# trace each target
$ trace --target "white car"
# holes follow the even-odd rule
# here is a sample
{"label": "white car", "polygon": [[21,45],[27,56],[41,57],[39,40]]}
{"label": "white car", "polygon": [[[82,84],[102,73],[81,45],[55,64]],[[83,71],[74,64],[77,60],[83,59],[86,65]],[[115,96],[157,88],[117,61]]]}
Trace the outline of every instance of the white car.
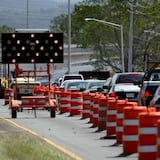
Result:
{"label": "white car", "polygon": [[65,90],[76,91],[74,90],[83,91],[86,89],[86,82],[83,80],[77,80],[73,79],[75,80],[66,80],[61,84],[60,88]]}
{"label": "white car", "polygon": [[84,79],[83,75],[79,74],[66,74],[62,77],[61,81],[61,85],[64,81],[69,80],[76,80],[74,79],[80,80],[84,80]]}
{"label": "white car", "polygon": [[109,96],[114,97],[118,97],[118,99],[126,99],[126,98],[130,101],[134,101],[138,102],[138,96],[140,89],[139,85],[142,81],[144,74],[143,72],[127,72],[123,73],[117,73],[113,76],[111,81],[110,86],[109,93],[108,91]]}
{"label": "white car", "polygon": [[83,92],[97,92],[99,88],[102,88],[104,83],[107,81],[104,80],[91,79],[87,80],[67,80],[62,83],[60,87],[61,89],[74,91],[77,90]]}

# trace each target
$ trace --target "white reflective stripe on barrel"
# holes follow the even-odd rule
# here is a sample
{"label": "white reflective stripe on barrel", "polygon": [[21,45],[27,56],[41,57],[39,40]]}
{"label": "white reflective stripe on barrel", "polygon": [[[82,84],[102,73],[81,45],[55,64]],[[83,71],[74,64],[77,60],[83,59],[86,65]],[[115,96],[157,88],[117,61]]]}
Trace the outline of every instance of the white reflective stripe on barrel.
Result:
{"label": "white reflective stripe on barrel", "polygon": [[92,102],[89,100],[83,100],[83,104],[90,104]]}
{"label": "white reflective stripe on barrel", "polygon": [[123,132],[123,127],[119,127],[121,126],[117,127],[116,128],[116,132]]}
{"label": "white reflective stripe on barrel", "polygon": [[116,115],[116,110],[108,110],[107,113],[107,115]]}
{"label": "white reflective stripe on barrel", "polygon": [[106,111],[106,106],[99,106],[99,111]]}
{"label": "white reflective stripe on barrel", "polygon": [[138,139],[138,135],[124,135],[123,137],[123,141],[138,141],[139,137]]}
{"label": "white reflective stripe on barrel", "polygon": [[98,118],[100,116],[97,114],[93,114],[94,119],[95,118]]}
{"label": "white reflective stripe on barrel", "polygon": [[157,150],[157,145],[146,145],[140,146],[139,144],[138,148],[138,152],[147,152],[145,153],[150,152],[156,152]]}
{"label": "white reflective stripe on barrel", "polygon": [[74,109],[82,109],[82,106],[71,106],[71,110]]}
{"label": "white reflective stripe on barrel", "polygon": [[116,126],[116,122],[107,122],[106,125],[106,127],[115,127]]}
{"label": "white reflective stripe on barrel", "polygon": [[93,108],[99,108],[99,104],[93,104]]}
{"label": "white reflective stripe on barrel", "polygon": [[70,107],[70,104],[62,104],[61,103],[60,108]]}
{"label": "white reflective stripe on barrel", "polygon": [[63,101],[65,100],[70,101],[72,99],[69,97],[61,97],[60,100]]}
{"label": "white reflective stripe on barrel", "polygon": [[82,98],[71,98],[71,101],[74,102],[82,102],[83,101]]}
{"label": "white reflective stripe on barrel", "polygon": [[155,127],[142,127],[144,128],[139,128],[139,134],[157,134],[157,128]]}
{"label": "white reflective stripe on barrel", "polygon": [[123,122],[124,125],[127,126],[134,126],[134,125],[138,126],[139,124],[139,120],[136,120],[132,119],[134,120],[130,120],[126,119],[128,120],[124,119]]}
{"label": "white reflective stripe on barrel", "polygon": [[124,118],[124,114],[122,113],[117,113],[117,119],[123,119]]}

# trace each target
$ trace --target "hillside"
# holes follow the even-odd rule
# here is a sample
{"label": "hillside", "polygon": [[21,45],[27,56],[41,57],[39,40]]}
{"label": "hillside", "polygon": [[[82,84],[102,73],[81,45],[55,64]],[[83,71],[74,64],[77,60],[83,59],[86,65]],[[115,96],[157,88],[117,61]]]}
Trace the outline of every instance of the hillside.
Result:
{"label": "hillside", "polygon": [[[33,1],[28,0],[28,11],[27,8],[27,1],[17,0],[1,0],[0,3],[0,25],[7,25],[11,27],[18,28],[26,28],[27,24],[27,12],[28,14],[28,18],[29,28],[49,28],[50,22],[53,17],[57,16],[64,13],[67,14],[68,10],[68,1],[66,0],[31,0]],[[73,9],[75,3],[77,3],[81,0],[74,0],[74,2],[71,0],[71,9]]]}

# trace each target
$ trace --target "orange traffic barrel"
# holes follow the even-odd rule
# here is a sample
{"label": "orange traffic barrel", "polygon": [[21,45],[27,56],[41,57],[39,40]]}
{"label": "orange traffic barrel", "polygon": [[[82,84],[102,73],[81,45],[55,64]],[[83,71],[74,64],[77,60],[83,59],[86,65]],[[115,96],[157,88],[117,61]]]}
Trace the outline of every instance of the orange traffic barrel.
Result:
{"label": "orange traffic barrel", "polygon": [[98,120],[99,106],[99,98],[100,98],[102,94],[97,93],[94,97],[93,100],[93,120],[92,118],[93,122],[92,120],[93,126],[91,127],[97,127],[98,125]]}
{"label": "orange traffic barrel", "polygon": [[156,112],[151,111],[153,112],[141,113],[139,115],[139,135],[138,152],[138,160],[156,160],[157,156],[157,122],[160,118],[160,112]]}
{"label": "orange traffic barrel", "polygon": [[60,88],[57,86],[54,87],[54,93],[53,91],[54,95],[54,99],[55,97],[56,99],[57,95],[60,95]]}
{"label": "orange traffic barrel", "polygon": [[73,91],[75,92],[71,92],[71,103],[70,112],[70,116],[77,115],[82,115],[83,103],[83,98],[82,93],[78,91]]}
{"label": "orange traffic barrel", "polygon": [[54,97],[56,101],[57,110],[58,108],[59,110],[60,102],[60,97],[61,93],[62,89],[61,91],[58,87],[56,89],[55,87],[54,93]]}
{"label": "orange traffic barrel", "polygon": [[83,107],[82,114],[82,118],[89,118],[90,116],[91,102],[91,96],[89,92],[85,93],[83,93]]}
{"label": "orange traffic barrel", "polygon": [[107,104],[107,97],[103,95],[103,97],[102,95],[99,99],[99,103],[98,118],[98,130],[101,131],[106,129],[106,118]]}
{"label": "orange traffic barrel", "polygon": [[138,147],[137,149],[138,145],[138,137],[139,121],[139,115],[140,113],[144,113],[147,112],[147,107],[145,106],[134,106],[132,107],[125,107],[124,110],[123,128],[123,153],[128,154],[133,153],[137,153]]}
{"label": "orange traffic barrel", "polygon": [[157,160],[160,160],[160,120],[158,120],[157,123]]}
{"label": "orange traffic barrel", "polygon": [[122,142],[123,132],[123,126],[124,112],[124,108],[127,106],[135,106],[139,105],[135,102],[128,102],[128,99],[124,99],[126,100],[117,100],[116,105],[117,114],[116,119],[116,139],[118,144],[122,144],[123,140]]}
{"label": "orange traffic barrel", "polygon": [[97,94],[93,93],[90,93],[91,98],[90,109],[90,113],[89,122],[92,123],[93,121],[93,108],[94,100],[94,96]]}
{"label": "orange traffic barrel", "polygon": [[115,135],[116,133],[116,98],[112,97],[113,98],[107,98],[107,104],[106,119],[106,136],[108,136]]}
{"label": "orange traffic barrel", "polygon": [[71,92],[67,90],[62,90],[60,94],[59,105],[59,109],[60,113],[63,113],[70,112],[71,102]]}
{"label": "orange traffic barrel", "polygon": [[8,88],[6,88],[5,91],[4,95],[5,101],[5,105],[9,104],[10,100],[14,99],[14,89]]}

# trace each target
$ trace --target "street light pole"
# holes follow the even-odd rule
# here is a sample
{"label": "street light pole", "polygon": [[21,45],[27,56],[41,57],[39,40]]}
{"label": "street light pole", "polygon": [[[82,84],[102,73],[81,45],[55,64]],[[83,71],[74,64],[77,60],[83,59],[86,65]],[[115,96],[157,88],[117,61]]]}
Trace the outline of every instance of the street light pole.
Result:
{"label": "street light pole", "polygon": [[68,75],[70,73],[71,67],[71,17],[70,4],[70,0],[68,0]]}
{"label": "street light pole", "polygon": [[26,27],[28,30],[29,26],[29,14],[28,16],[29,12],[28,14],[29,10],[29,0],[27,0],[27,5],[26,18]]}
{"label": "street light pole", "polygon": [[133,62],[132,63],[133,59],[133,0],[132,0],[130,6],[130,20],[129,35],[129,42],[128,57],[128,72],[132,72],[133,68],[132,64]]}
{"label": "street light pole", "polygon": [[102,20],[101,20],[94,18],[85,18],[86,21],[94,21],[102,23],[114,28],[119,29],[120,29],[121,35],[121,58],[122,68],[122,72],[125,72],[124,55],[124,43],[123,39],[124,41],[123,34],[123,25],[121,25],[114,23]]}
{"label": "street light pole", "polygon": [[125,68],[124,59],[124,43],[123,39],[124,41],[123,34],[123,25],[120,25],[121,35],[121,54],[122,68],[122,72],[125,72]]}

